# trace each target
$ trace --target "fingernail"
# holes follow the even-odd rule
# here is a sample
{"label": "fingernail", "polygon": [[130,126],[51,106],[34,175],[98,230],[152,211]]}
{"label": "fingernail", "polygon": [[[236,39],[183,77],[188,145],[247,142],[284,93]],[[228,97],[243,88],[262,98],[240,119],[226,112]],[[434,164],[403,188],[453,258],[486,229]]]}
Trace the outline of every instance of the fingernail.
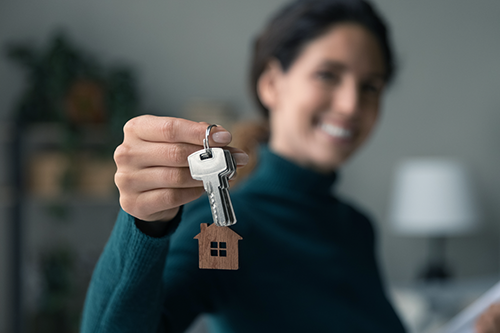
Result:
{"label": "fingernail", "polygon": [[245,165],[247,164],[249,160],[249,156],[245,153],[235,153],[231,155],[234,157],[234,158],[237,165]]}
{"label": "fingernail", "polygon": [[232,137],[230,133],[227,131],[219,131],[221,132],[217,132],[212,135],[212,140],[213,138],[214,142],[222,144],[226,144],[230,142],[231,142]]}

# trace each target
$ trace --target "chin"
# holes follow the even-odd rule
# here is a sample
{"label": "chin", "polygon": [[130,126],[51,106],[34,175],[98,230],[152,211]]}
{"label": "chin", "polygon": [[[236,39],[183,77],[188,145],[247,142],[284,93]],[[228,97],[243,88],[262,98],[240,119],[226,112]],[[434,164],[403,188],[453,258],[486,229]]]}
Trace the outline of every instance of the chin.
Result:
{"label": "chin", "polygon": [[347,158],[336,154],[331,155],[323,153],[316,157],[310,164],[312,167],[314,169],[324,173],[329,173],[338,170],[341,165],[345,162]]}

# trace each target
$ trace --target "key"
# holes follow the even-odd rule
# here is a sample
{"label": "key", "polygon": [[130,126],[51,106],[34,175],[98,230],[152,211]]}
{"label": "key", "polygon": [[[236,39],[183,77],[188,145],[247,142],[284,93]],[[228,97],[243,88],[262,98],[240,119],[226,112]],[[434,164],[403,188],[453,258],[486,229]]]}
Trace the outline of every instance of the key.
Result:
{"label": "key", "polygon": [[234,159],[230,152],[228,150],[224,150],[225,155],[228,165],[232,171],[227,177],[227,179],[230,179],[235,175],[236,171],[236,164]]}
{"label": "key", "polygon": [[214,223],[218,226],[229,226],[235,224],[236,220],[232,204],[229,195],[228,187],[229,187],[228,179],[234,175],[236,170],[235,162],[230,152],[221,148],[207,148],[196,152],[188,156],[188,161],[192,178],[198,180],[202,180],[209,199]]}

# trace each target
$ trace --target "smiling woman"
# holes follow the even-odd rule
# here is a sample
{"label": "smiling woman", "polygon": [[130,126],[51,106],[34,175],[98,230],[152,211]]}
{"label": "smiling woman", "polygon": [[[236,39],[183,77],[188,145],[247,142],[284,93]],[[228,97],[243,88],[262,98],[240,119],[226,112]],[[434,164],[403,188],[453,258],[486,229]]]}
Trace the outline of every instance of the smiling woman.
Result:
{"label": "smiling woman", "polygon": [[[201,149],[207,124],[172,118],[145,116],[132,119],[125,127],[125,139],[115,152],[117,168],[115,180],[120,192],[121,211],[112,235],[96,269],[87,296],[81,332],[111,331],[182,332],[199,313],[209,314],[211,328],[217,332],[402,332],[403,327],[384,293],[374,254],[374,234],[371,222],[362,212],[331,194],[331,188],[337,178],[337,170],[365,141],[376,123],[382,94],[393,73],[392,55],[384,23],[372,7],[363,0],[299,0],[292,2],[276,15],[257,40],[253,59],[252,86],[259,105],[269,120],[270,136],[268,145],[259,150],[260,161],[255,171],[231,195],[238,223],[230,228],[242,238],[239,248],[239,269],[235,271],[198,270],[198,247],[194,239],[211,219],[211,210],[206,198],[192,202],[203,193],[203,184],[190,178],[187,156]],[[211,130],[209,147],[224,147],[230,143],[231,135],[220,126]],[[239,167],[246,164],[249,158],[240,150],[229,147]]]}
{"label": "smiling woman", "polygon": [[[295,331],[363,331],[401,332],[403,328],[384,293],[375,260],[372,225],[363,213],[331,195],[330,187],[335,183],[337,169],[366,139],[377,120],[380,98],[393,71],[392,56],[384,23],[371,6],[363,0],[298,0],[288,5],[274,17],[256,42],[251,82],[260,106],[270,121],[270,144],[260,150],[260,162],[254,173],[232,195],[238,223],[230,228],[243,238],[239,251],[240,268],[236,272],[199,270],[195,236],[212,216],[206,199],[191,202],[203,193],[202,184],[190,178],[186,156],[200,149],[207,124],[180,119],[145,116],[133,119],[125,127],[125,139],[115,152],[117,171],[115,179],[120,192],[121,212],[112,235],[97,267],[88,293],[82,327],[82,332],[115,330],[124,331],[183,331],[199,313],[209,313],[211,326],[216,332]],[[221,147],[230,143],[232,137],[222,127],[216,127],[210,135],[210,147]],[[239,166],[246,164],[248,158],[243,151],[230,148]]]}

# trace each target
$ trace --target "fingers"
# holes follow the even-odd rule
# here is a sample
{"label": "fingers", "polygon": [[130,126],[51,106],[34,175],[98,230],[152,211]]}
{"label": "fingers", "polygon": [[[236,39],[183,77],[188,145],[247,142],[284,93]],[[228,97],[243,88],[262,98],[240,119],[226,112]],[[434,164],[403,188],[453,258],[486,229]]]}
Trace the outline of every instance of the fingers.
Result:
{"label": "fingers", "polygon": [[137,168],[141,168],[157,166],[176,167],[188,167],[187,157],[194,152],[200,150],[202,147],[190,144],[180,143],[161,143],[151,142],[139,144],[132,142],[125,142],[116,148],[114,156],[115,161],[118,167],[122,166],[128,169]]}
{"label": "fingers", "polygon": [[[125,137],[136,137],[141,140],[152,142],[186,143],[197,145],[202,145],[208,125],[207,123],[200,123],[180,118],[164,117],[159,117],[148,115],[132,118],[124,127],[124,131]],[[227,146],[231,141],[231,134],[219,125],[211,130],[209,141],[209,146]]]}
{"label": "fingers", "polygon": [[[125,142],[116,148],[114,156],[115,161],[118,167],[135,168],[142,168],[155,166],[178,167],[188,167],[187,159],[189,155],[203,148],[196,145],[181,143],[163,143],[149,142],[146,144],[131,144]],[[243,151],[237,148],[226,147],[232,154],[238,166],[242,166],[248,163],[248,155]]]}
{"label": "fingers", "polygon": [[157,189],[176,188],[204,187],[201,181],[194,180],[191,176],[189,168],[155,167],[151,167],[129,172],[124,172],[118,171],[115,175],[115,182],[120,189],[124,191],[143,192]]}
{"label": "fingers", "polygon": [[495,303],[490,306],[478,319],[475,324],[475,329],[476,333],[500,333],[500,303]]}
{"label": "fingers", "polygon": [[175,189],[160,189],[144,192],[138,195],[130,196],[120,196],[120,204],[124,211],[137,218],[144,221],[167,221],[173,218],[177,212],[179,207],[200,197],[204,192],[203,187],[193,187],[195,188]]}

